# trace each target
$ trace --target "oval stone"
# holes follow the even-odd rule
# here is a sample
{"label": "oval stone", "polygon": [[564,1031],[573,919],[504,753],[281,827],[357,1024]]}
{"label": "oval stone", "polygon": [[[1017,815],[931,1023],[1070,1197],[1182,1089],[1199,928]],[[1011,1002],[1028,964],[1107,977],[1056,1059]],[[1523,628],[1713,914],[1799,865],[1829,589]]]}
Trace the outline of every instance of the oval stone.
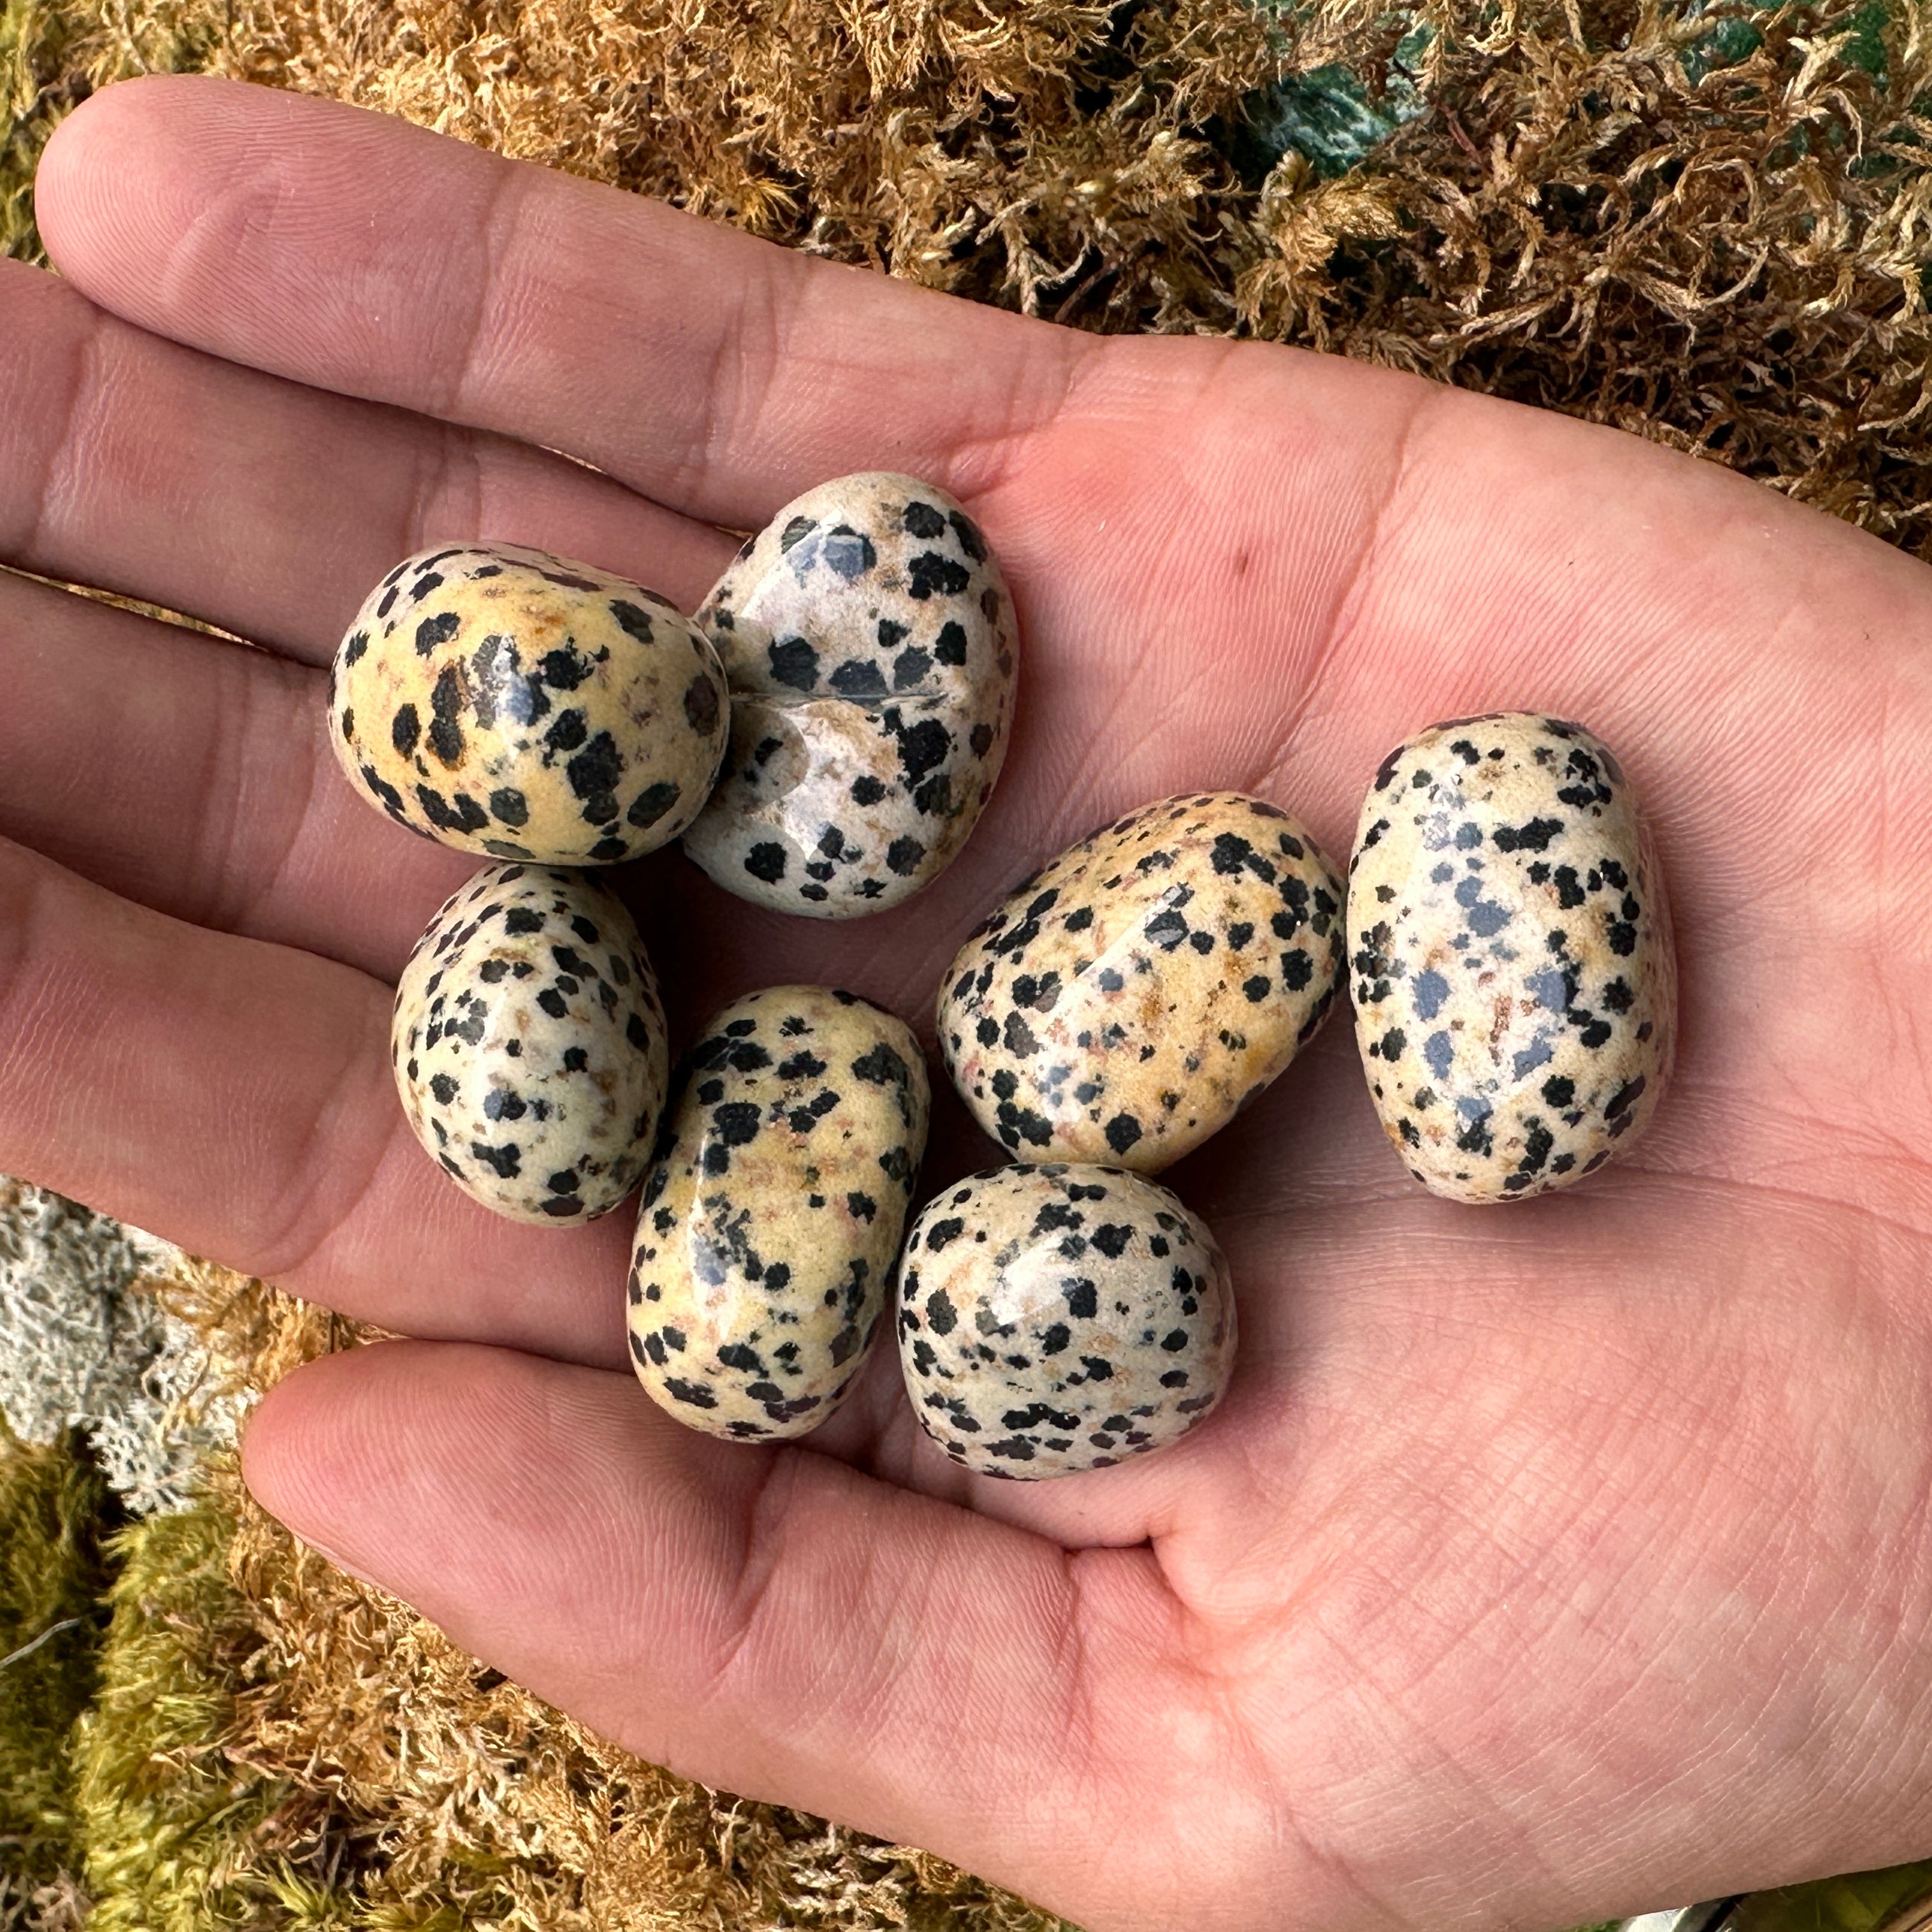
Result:
{"label": "oval stone", "polygon": [[686,850],[718,884],[740,896],[781,910],[828,919],[860,916],[896,905],[930,883],[958,853],[990,794],[1006,754],[1016,675],[1017,633],[1001,569],[976,526],[947,494],[907,476],[868,472],[824,484],[785,506],[724,572],[696,615],[722,658],[733,696],[730,756],[710,804],[686,837]]}
{"label": "oval stone", "polygon": [[1573,1183],[1636,1140],[1654,1112],[1670,1070],[1676,1033],[1676,974],[1668,908],[1652,842],[1623,772],[1609,748],[1581,726],[1534,713],[1502,713],[1436,724],[1389,754],[1364,804],[1349,873],[1348,910],[1358,1042],[1381,1122],[1412,1174],[1436,1194],[1470,1203],[1521,1199]]}
{"label": "oval stone", "polygon": [[577,872],[509,864],[486,867],[444,904],[417,944],[398,983],[392,1030],[392,1060],[408,1122],[424,1148],[466,1192],[496,1213],[521,1222],[566,1222],[608,1212],[627,1196],[644,1171],[664,1104],[668,1080],[668,1036],[656,977],[629,911],[606,886]]}
{"label": "oval stone", "polygon": [[1199,1425],[1223,1395],[1235,1354],[1236,1316],[1226,1264],[1209,1230],[1169,1191],[1138,1174],[1102,1166],[1053,1163],[983,1172],[948,1190],[922,1210],[907,1240],[900,1280],[898,1330],[902,1362],[910,1402],[923,1426],[953,1461],[984,1475],[1036,1479],[1103,1467],[1165,1447]]}
{"label": "oval stone", "polygon": [[928,1093],[924,1060],[910,1030],[895,1016],[849,993],[813,986],[784,986],[753,994],[716,1014],[680,1069],[681,1091],[644,1193],[628,1289],[629,1347],[638,1376],[656,1401],[683,1423],[714,1436],[746,1440],[799,1437],[835,1412],[863,1364],[887,1301],[928,1121]]}
{"label": "oval stone", "polygon": [[950,966],[938,1004],[939,1039],[950,1076],[980,1125],[1021,1161],[1075,1160],[1156,1172],[1214,1135],[1283,1071],[1327,1016],[1338,981],[1343,952],[1341,882],[1304,826],[1273,804],[1235,792],[1168,799],[1130,814],[1072,848],[1014,890],[968,940]]}
{"label": "oval stone", "polygon": [[372,592],[351,625],[332,665],[330,739],[350,783],[398,823],[448,846],[500,858],[574,866],[616,862],[641,856],[679,836],[703,806],[728,742],[728,706],[722,670],[704,635],[658,593],[593,567],[512,546],[475,544],[439,548],[406,559]]}

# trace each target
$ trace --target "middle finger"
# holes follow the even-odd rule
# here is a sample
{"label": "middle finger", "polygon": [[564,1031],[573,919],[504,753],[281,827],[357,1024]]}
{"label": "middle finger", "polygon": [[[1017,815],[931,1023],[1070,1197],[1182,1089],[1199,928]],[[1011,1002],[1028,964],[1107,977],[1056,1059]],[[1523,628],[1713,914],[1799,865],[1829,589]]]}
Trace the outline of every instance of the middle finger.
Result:
{"label": "middle finger", "polygon": [[729,559],[734,542],[711,526],[672,514],[579,462],[496,435],[453,428],[399,409],[333,395],[182,346],[105,314],[56,275],[0,260],[0,562],[179,610],[311,664],[327,661],[364,593],[404,555],[432,543],[479,538],[531,544],[633,577],[692,609]]}

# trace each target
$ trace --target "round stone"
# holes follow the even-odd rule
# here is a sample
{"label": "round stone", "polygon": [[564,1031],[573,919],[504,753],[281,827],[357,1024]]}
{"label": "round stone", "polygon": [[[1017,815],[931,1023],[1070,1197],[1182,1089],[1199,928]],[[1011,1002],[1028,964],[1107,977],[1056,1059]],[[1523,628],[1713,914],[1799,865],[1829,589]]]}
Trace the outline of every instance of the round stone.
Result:
{"label": "round stone", "polygon": [[680,835],[704,805],[728,739],[728,707],[722,670],[704,635],[658,594],[609,573],[526,548],[478,544],[440,548],[405,559],[370,594],[351,625],[332,666],[330,739],[350,782],[398,823],[445,844],[499,858],[563,865],[603,865],[640,856]]}
{"label": "round stone", "polygon": [[735,1440],[785,1438],[805,1435],[835,1413],[863,1364],[887,1302],[927,1124],[929,1090],[917,1042],[901,1020],[851,994],[816,986],[782,986],[751,994],[714,1016],[679,1070],[682,1090],[644,1192],[628,1290],[629,1347],[638,1376],[655,1400],[688,1426]]}
{"label": "round stone", "polygon": [[418,1141],[460,1186],[487,1208],[513,1220],[556,1223],[589,1219],[616,1207],[642,1174],[664,1102],[668,1076],[668,1036],[656,977],[629,911],[594,878],[571,871],[508,864],[486,867],[444,904],[418,942],[398,983],[392,1031],[392,1060],[406,1114]]}
{"label": "round stone", "polygon": [[925,1429],[955,1462],[982,1474],[1034,1480],[1103,1467],[1167,1446],[1199,1424],[1219,1402],[1232,1370],[1237,1323],[1226,1264],[1209,1230],[1167,1189],[1120,1168],[1054,1163],[989,1170],[946,1190],[921,1210],[907,1240],[899,1286],[898,1346],[910,1400]]}
{"label": "round stone", "polygon": [[1343,957],[1341,882],[1304,826],[1271,803],[1234,792],[1171,798],[1136,812],[1073,847],[1016,889],[971,936],[949,968],[938,1005],[939,1039],[950,1076],[979,1124],[1021,1161],[1078,1160],[1156,1172],[1216,1132],[1284,1070],[1328,1014]]}
{"label": "round stone", "polygon": [[1523,1198],[1573,1183],[1634,1142],[1652,1116],[1670,1072],[1676,1035],[1676,975],[1669,912],[1654,848],[1623,771],[1607,746],[1579,725],[1534,713],[1501,713],[1437,724],[1399,746],[1381,766],[1362,811],[1347,890],[1357,1040],[1382,1124],[1412,1174],[1438,1196],[1478,1204]]}
{"label": "round stone", "polygon": [[1016,673],[1016,634],[1004,579],[979,529],[950,495],[908,476],[870,472],[826,482],[785,506],[739,554],[696,614],[723,661],[733,698],[730,758],[709,804],[686,836],[686,850],[722,887],[756,904],[823,919],[853,917],[895,906],[927,885],[956,856],[989,796],[1006,752]]}

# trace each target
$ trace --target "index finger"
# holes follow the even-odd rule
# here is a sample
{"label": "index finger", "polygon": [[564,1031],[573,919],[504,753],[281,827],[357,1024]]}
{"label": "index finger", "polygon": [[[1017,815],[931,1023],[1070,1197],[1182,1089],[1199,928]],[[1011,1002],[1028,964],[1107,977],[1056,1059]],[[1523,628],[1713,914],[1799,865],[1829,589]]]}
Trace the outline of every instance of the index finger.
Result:
{"label": "index finger", "polygon": [[997,476],[1011,443],[1051,417],[1088,343],[1078,335],[779,249],[626,192],[490,154],[364,110],[209,77],[149,76],[103,90],[62,123],[41,160],[36,184],[37,221],[57,266],[94,302],[146,327],[242,364],[569,452],[686,514],[740,528],[757,525],[789,496],[830,474],[890,464],[969,491]]}

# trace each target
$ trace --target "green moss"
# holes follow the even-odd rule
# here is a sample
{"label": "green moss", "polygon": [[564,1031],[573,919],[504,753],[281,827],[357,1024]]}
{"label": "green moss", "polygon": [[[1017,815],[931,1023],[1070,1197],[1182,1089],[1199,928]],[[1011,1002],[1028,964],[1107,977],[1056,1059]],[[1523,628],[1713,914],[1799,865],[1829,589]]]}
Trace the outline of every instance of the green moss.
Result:
{"label": "green moss", "polygon": [[[215,1924],[236,1932],[289,1924],[291,1915],[253,1847],[256,1832],[284,1796],[285,1788],[227,1759],[216,1742],[233,1714],[234,1690],[254,1643],[253,1628],[229,1578],[226,1561],[235,1519],[218,1501],[204,1498],[185,1511],[135,1524],[115,1538],[110,1553],[119,1561],[96,1702],[75,1727],[74,1766],[86,1888],[95,1902],[89,1932],[203,1932]],[[321,1926],[329,1921],[312,1912],[296,1922]]]}
{"label": "green moss", "polygon": [[80,1861],[71,1783],[62,1742],[95,1692],[101,1622],[98,1608],[108,1580],[98,1542],[98,1519],[109,1498],[102,1477],[74,1442],[25,1447],[0,1425],[0,1659],[12,1659],[0,1668],[0,1866],[20,1877],[46,1880],[62,1868],[77,1871]]}

